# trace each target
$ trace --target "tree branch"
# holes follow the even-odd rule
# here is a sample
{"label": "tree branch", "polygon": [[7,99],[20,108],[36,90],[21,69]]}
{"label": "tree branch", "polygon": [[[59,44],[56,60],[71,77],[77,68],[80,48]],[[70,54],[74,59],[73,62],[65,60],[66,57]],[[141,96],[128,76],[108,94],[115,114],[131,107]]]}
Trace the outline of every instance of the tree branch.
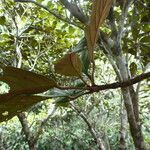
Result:
{"label": "tree branch", "polygon": [[[150,78],[150,72],[146,72],[148,73],[144,73],[140,75],[136,76],[136,77],[126,81],[122,82],[115,82],[110,84],[98,85],[89,86],[81,87],[55,87],[60,89],[63,90],[75,89],[82,90],[87,90],[91,92],[91,93],[95,92],[99,92],[99,91],[111,89],[124,88],[130,86],[139,82],[140,82],[145,79]],[[89,92],[85,93],[83,94],[89,94]],[[80,96],[82,96],[81,94]]]}
{"label": "tree branch", "polygon": [[71,24],[79,28],[84,29],[82,27],[78,25],[73,22],[72,22],[68,19],[67,19],[60,15],[54,12],[45,6],[33,0],[14,0],[14,2],[20,2],[24,3],[22,2],[27,3],[32,3],[40,7],[41,8],[42,8],[47,11],[55,17],[61,20],[62,21],[67,22],[65,23]]}
{"label": "tree branch", "polygon": [[69,2],[67,1],[69,0],[60,0],[60,1],[65,7],[65,8],[69,10],[71,14],[81,22],[86,25],[88,22],[88,17],[85,15],[84,14],[81,8],[78,7],[77,4]]}
{"label": "tree branch", "polygon": [[124,1],[124,4],[121,16],[119,26],[118,33],[116,41],[116,46],[115,51],[116,49],[116,55],[119,55],[121,51],[121,48],[120,43],[123,36],[125,22],[127,17],[129,6],[130,8],[130,4],[134,1],[132,0],[126,0],[128,1]]}
{"label": "tree branch", "polygon": [[22,126],[22,129],[24,133],[29,146],[29,148],[30,150],[34,150],[37,148],[35,148],[37,143],[34,142],[34,137],[33,137],[29,127],[28,124],[27,117],[26,119],[25,113],[19,113],[18,116],[18,118]]}
{"label": "tree branch", "polygon": [[70,104],[72,108],[84,121],[87,125],[88,127],[89,132],[90,132],[96,144],[99,148],[101,150],[105,150],[105,148],[103,143],[103,139],[99,137],[98,137],[97,133],[90,122],[89,121],[88,119],[83,112],[82,112],[72,103],[70,103]]}
{"label": "tree branch", "polygon": [[136,77],[126,81],[122,82],[117,82],[109,84],[101,85],[97,85],[94,87],[89,87],[92,89],[89,89],[94,91],[92,92],[97,92],[102,90],[111,89],[121,88],[119,87],[124,88],[130,86],[139,82],[145,79],[150,78],[150,72],[146,72],[148,73],[144,73]]}

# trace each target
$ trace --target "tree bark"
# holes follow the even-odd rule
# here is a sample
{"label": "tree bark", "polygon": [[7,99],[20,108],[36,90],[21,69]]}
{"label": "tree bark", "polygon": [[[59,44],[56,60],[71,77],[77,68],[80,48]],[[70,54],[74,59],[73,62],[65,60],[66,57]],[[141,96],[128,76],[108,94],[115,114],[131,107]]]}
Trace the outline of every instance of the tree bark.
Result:
{"label": "tree bark", "polygon": [[[134,143],[135,146],[137,150],[146,150],[146,148],[144,143],[143,134],[142,136],[141,126],[139,124],[139,120],[138,103],[137,105],[138,99],[137,101],[136,97],[131,94],[131,89],[133,89],[132,85],[131,87],[121,88],[122,93],[124,101],[124,104],[126,108],[128,120],[130,128],[130,130]],[[121,55],[117,56],[116,62],[118,66],[123,82],[124,81],[128,80],[129,75],[128,74],[126,67],[126,62],[124,57],[120,54]]]}
{"label": "tree bark", "polygon": [[36,146],[37,142],[35,141],[33,136],[32,135],[32,134],[28,125],[28,122],[26,118],[25,113],[21,112],[23,113],[19,113],[18,118],[22,126],[23,134],[24,132],[29,148],[29,150],[37,150]]}
{"label": "tree bark", "polygon": [[106,150],[105,145],[104,147],[103,140],[99,137],[98,137],[96,132],[94,128],[93,128],[91,124],[88,120],[87,118],[75,105],[71,104],[72,107],[84,121],[87,125],[89,130],[89,131],[94,139],[95,142],[98,147],[99,150]]}
{"label": "tree bark", "polygon": [[127,149],[126,144],[126,138],[125,140],[127,129],[127,119],[126,110],[125,110],[123,101],[121,101],[120,116],[121,126],[120,127],[120,131],[119,146],[119,150],[126,150]]}

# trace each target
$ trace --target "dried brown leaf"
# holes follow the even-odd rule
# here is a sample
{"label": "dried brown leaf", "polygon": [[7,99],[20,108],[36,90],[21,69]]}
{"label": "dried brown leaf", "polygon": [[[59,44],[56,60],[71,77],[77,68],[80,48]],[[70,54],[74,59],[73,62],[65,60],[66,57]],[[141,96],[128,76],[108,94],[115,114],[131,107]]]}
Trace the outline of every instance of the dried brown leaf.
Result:
{"label": "dried brown leaf", "polygon": [[0,78],[0,81],[6,82],[10,87],[10,92],[15,92],[22,94],[34,94],[43,92],[47,90],[56,86],[56,82],[53,80],[46,77],[42,75],[37,74],[32,72],[17,68],[13,67],[4,67],[3,70],[3,74]]}
{"label": "dried brown leaf", "polygon": [[86,36],[87,40],[87,43],[89,52],[89,56],[92,61],[94,58],[93,53],[96,42],[98,37],[99,29],[99,28],[102,24],[107,16],[108,13],[112,4],[112,0],[95,0],[93,3],[92,12],[89,22],[89,23],[86,28],[85,31]]}
{"label": "dried brown leaf", "polygon": [[67,76],[75,76],[80,77],[82,73],[82,63],[79,57],[76,53],[70,53],[72,54],[67,54],[55,64],[55,71],[60,74]]}
{"label": "dried brown leaf", "polygon": [[23,111],[25,111],[30,107],[38,102],[43,101],[41,100],[49,99],[46,97],[38,96],[26,95],[24,94],[20,95],[16,95],[13,93],[6,93],[8,94],[4,94],[0,95],[0,122],[5,121],[10,119],[19,113]]}

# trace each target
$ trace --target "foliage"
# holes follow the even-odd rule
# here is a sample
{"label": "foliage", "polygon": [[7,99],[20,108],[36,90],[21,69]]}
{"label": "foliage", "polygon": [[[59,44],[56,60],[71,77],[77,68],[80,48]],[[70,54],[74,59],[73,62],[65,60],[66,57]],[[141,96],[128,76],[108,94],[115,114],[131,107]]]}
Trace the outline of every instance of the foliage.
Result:
{"label": "foliage", "polygon": [[[120,145],[119,141],[121,134],[122,105],[121,100],[128,96],[127,91],[125,94],[126,85],[122,90],[122,95],[119,89],[112,91],[109,83],[119,84],[119,86],[126,82],[125,78],[129,80],[130,86],[134,88],[139,100],[138,106],[140,107],[139,111],[142,127],[145,142],[150,144],[149,127],[149,105],[148,101],[149,95],[149,78],[141,83],[140,81],[147,78],[139,79],[137,85],[133,86],[132,79],[136,78],[140,74],[145,75],[144,73],[148,70],[150,58],[149,47],[149,13],[148,9],[149,5],[148,1],[119,1],[113,2],[110,0],[101,1],[95,0],[93,3],[89,1],[71,1],[69,4],[67,0],[44,1],[46,0],[31,1],[31,3],[20,3],[16,0],[16,3],[11,0],[6,0],[0,4],[2,8],[0,11],[0,64],[1,71],[0,81],[0,121],[2,122],[0,126],[0,149],[28,149],[29,144],[24,129],[15,116],[25,110],[30,133],[33,134],[33,138],[37,137],[37,142],[35,142],[37,149],[68,149],[66,150],[75,149],[99,149],[97,139],[101,139],[105,148],[115,150]],[[128,125],[124,124],[126,128],[125,134],[126,148],[133,150],[135,142],[134,136],[128,130]],[[55,113],[51,116],[49,112],[52,104],[51,99],[56,106]],[[106,84],[109,90],[103,90]],[[134,100],[134,92],[130,93]],[[123,65],[126,69],[126,72],[122,73],[124,70]],[[127,108],[127,116],[129,113]],[[4,121],[11,119],[5,123]],[[128,78],[126,76],[127,71]],[[47,99],[48,101],[42,101]]]}

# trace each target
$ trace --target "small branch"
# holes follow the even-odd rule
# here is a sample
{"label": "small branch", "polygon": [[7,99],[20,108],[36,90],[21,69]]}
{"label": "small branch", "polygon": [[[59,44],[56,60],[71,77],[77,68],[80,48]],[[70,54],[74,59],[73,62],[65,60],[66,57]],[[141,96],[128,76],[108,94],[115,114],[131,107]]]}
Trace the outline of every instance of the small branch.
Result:
{"label": "small branch", "polygon": [[116,73],[119,80],[120,82],[121,80],[121,76],[117,66],[114,61],[113,57],[113,53],[109,45],[109,43],[108,39],[107,39],[105,34],[102,32],[100,32],[101,37],[100,35],[98,39],[98,44],[101,49],[101,43],[104,49],[104,51],[103,51],[107,57],[115,72]]}
{"label": "small branch", "polygon": [[116,41],[116,54],[118,55],[121,51],[121,47],[120,46],[121,40],[123,36],[124,27],[128,12],[128,10],[130,6],[130,4],[134,1],[132,0],[126,0],[128,1],[124,1],[124,4],[122,12],[120,21],[119,26],[118,33]]}
{"label": "small branch", "polygon": [[69,2],[67,1],[69,0],[60,0],[60,1],[65,7],[65,8],[69,10],[71,14],[81,22],[86,25],[88,21],[88,17],[84,15],[84,14],[81,8],[78,7],[77,4]]}
{"label": "small branch", "polygon": [[44,127],[47,123],[51,116],[56,112],[57,108],[55,105],[53,109],[51,112],[46,118],[42,120],[39,128],[34,139],[34,140],[37,144],[37,140],[38,142],[40,135],[43,133],[41,132]]}
{"label": "small branch", "polygon": [[[139,82],[140,82],[145,79],[150,78],[150,72],[146,72],[148,73],[144,73],[136,77],[126,81],[122,82],[117,82],[109,84],[101,85],[88,86],[84,87],[61,87],[57,86],[56,88],[63,90],[68,90],[72,89],[81,90],[87,90],[87,92],[83,93],[80,94],[80,95],[68,97],[69,98],[72,100],[84,95],[89,94],[96,92],[103,91],[101,90],[116,89],[121,87],[124,88],[130,86]],[[18,95],[18,94],[26,92],[26,89],[25,91],[23,90],[19,90],[15,92],[16,93],[11,92],[3,94],[0,95],[0,99],[2,99],[7,96],[7,98]]]}
{"label": "small branch", "polygon": [[95,85],[83,87],[55,87],[60,89],[63,90],[75,89],[82,90],[87,90],[87,92],[83,93],[79,94],[81,95],[73,96],[68,96],[69,99],[72,100],[76,99],[81,96],[89,94],[96,92],[98,92],[104,90],[112,89],[123,88],[127,87],[142,81],[143,80],[150,77],[150,72],[146,73],[145,73],[138,76],[129,80],[122,82],[117,82],[109,84],[101,85]]}
{"label": "small branch", "polygon": [[29,149],[32,150],[36,150],[35,146],[36,146],[37,143],[34,142],[34,137],[33,137],[29,127],[28,124],[27,117],[26,119],[25,113],[19,113],[18,116],[18,118],[22,126],[22,129],[24,133],[29,146]]}
{"label": "small branch", "polygon": [[89,91],[87,92],[79,94],[81,95],[73,96],[69,96],[67,97],[71,99],[69,100],[74,100],[84,95],[91,94],[91,92]]}
{"label": "small branch", "polygon": [[87,86],[83,87],[79,87],[69,86],[64,87],[66,86],[57,86],[56,88],[60,89],[61,90],[87,90]]}
{"label": "small branch", "polygon": [[70,103],[71,106],[74,111],[83,119],[87,126],[89,131],[91,134],[96,144],[100,150],[105,150],[105,148],[103,144],[103,140],[99,137],[98,137],[97,133],[94,128],[93,129],[92,123],[90,123],[88,119],[83,112],[80,111],[79,108],[78,108],[72,103]]}
{"label": "small branch", "polygon": [[78,25],[73,22],[72,22],[68,19],[62,18],[64,17],[54,12],[45,6],[33,0],[13,0],[16,2],[20,2],[24,3],[22,2],[27,3],[32,3],[40,7],[41,8],[42,8],[47,11],[54,16],[62,21],[67,22],[69,24],[71,24],[79,28],[84,29],[82,27]]}
{"label": "small branch", "polygon": [[95,85],[95,80],[94,82],[95,76],[95,62],[96,61],[92,60],[92,70],[91,79],[92,85]]}

